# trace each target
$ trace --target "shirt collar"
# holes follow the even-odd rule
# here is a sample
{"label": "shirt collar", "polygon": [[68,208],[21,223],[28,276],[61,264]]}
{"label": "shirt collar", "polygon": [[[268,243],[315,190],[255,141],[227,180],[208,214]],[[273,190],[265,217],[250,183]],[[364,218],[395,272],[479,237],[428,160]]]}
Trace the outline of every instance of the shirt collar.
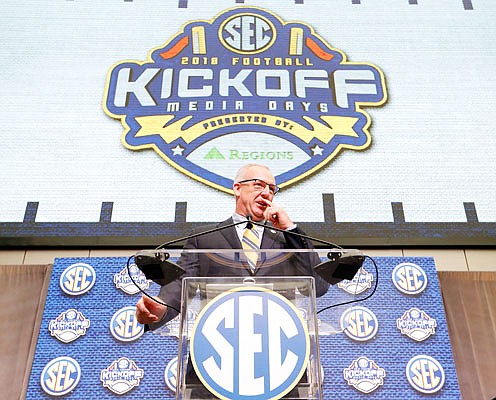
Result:
{"label": "shirt collar", "polygon": [[[247,221],[246,217],[236,213],[233,213],[232,217],[233,221],[233,223],[239,223],[238,225],[235,226],[239,229],[240,229],[244,230],[246,227],[246,225],[242,224],[239,222],[242,222]],[[263,231],[264,227],[262,226],[257,225],[253,224],[254,228],[258,230],[256,231]],[[263,224],[265,224],[266,220],[258,222],[258,223]]]}

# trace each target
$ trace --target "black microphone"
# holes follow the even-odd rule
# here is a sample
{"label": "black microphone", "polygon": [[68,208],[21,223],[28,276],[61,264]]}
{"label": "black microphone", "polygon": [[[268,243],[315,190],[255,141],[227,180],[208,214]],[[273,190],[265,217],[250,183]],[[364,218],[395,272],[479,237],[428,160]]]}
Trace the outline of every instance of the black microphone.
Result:
{"label": "black microphone", "polygon": [[169,253],[162,253],[155,250],[143,250],[136,253],[134,257],[136,266],[142,271],[147,279],[151,280],[160,285],[163,286],[175,280],[184,274],[185,270],[175,263],[169,260]]}
{"label": "black microphone", "polygon": [[249,214],[247,214],[246,217],[247,221],[246,225],[246,229],[252,229],[253,227],[252,220],[252,216]]}
{"label": "black microphone", "polygon": [[361,251],[354,249],[333,249],[327,253],[328,260],[319,264],[314,267],[314,271],[320,275],[325,281],[333,285],[345,279],[348,280],[352,280],[358,271],[362,266],[366,256]]}

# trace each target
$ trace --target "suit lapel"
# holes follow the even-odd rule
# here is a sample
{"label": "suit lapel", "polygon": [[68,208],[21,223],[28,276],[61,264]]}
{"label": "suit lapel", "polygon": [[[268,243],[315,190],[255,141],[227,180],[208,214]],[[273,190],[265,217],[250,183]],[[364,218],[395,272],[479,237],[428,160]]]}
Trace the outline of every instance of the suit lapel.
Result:
{"label": "suit lapel", "polygon": [[[236,231],[236,227],[227,227],[229,228],[222,229],[220,232],[224,237],[231,247],[231,248],[236,249],[242,248],[242,246],[238,237],[238,235]],[[233,222],[232,218],[230,218],[218,224],[218,227],[225,227],[229,225],[233,224]]]}
{"label": "suit lapel", "polygon": [[278,237],[278,232],[274,230],[271,229],[270,225],[266,225],[264,229],[264,231],[261,244],[261,248],[264,249],[270,249],[274,247],[277,242],[276,241],[277,235]]}

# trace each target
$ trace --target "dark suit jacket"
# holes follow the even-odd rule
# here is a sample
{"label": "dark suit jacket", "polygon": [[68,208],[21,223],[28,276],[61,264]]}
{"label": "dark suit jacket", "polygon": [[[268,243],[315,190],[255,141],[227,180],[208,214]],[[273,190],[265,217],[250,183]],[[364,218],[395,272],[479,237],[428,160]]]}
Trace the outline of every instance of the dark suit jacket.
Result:
{"label": "dark suit jacket", "polygon": [[[165,303],[179,310],[181,300],[182,278],[187,277],[274,276],[313,276],[315,280],[316,293],[319,297],[327,292],[329,284],[313,272],[313,267],[321,261],[316,253],[281,253],[273,252],[274,256],[266,255],[264,260],[263,253],[255,272],[251,272],[244,261],[241,250],[237,259],[231,252],[228,258],[223,259],[221,254],[211,253],[182,253],[178,263],[186,272],[181,278],[161,288],[159,296]],[[195,231],[194,234],[211,230],[217,228],[226,227],[218,231],[208,233],[189,239],[183,249],[243,249],[234,225],[230,226],[234,222],[231,218],[220,223],[203,227]],[[313,248],[312,244],[305,239],[296,235],[292,235],[291,231],[279,232],[267,225],[264,230],[260,249],[296,249]],[[201,399],[214,399],[215,397],[205,388],[196,374],[190,360],[187,366],[186,381],[195,388],[190,396]],[[159,326],[174,318],[178,312],[169,307],[164,319],[153,326]],[[297,398],[297,392],[291,392],[286,397]],[[299,228],[295,228],[292,232],[304,234]]]}
{"label": "dark suit jacket", "polygon": [[[187,277],[270,276],[313,276],[315,280],[316,295],[321,296],[327,292],[329,284],[313,272],[313,267],[321,261],[316,253],[284,253],[281,258],[261,259],[257,266],[257,270],[253,274],[241,259],[227,260],[223,262],[217,258],[213,259],[207,253],[197,254],[188,253],[181,256],[178,263],[186,272],[180,279],[162,287],[159,296],[165,303],[180,310],[182,278]],[[205,232],[215,228],[226,227],[218,231],[209,233],[189,239],[183,249],[243,249],[234,226],[228,226],[233,224],[233,220],[230,218],[220,223],[199,228],[193,233]],[[314,248],[306,239],[291,234],[291,231],[279,232],[267,225],[262,238],[261,249],[295,249]],[[176,316],[177,312],[169,307],[167,314],[161,323],[165,323]],[[292,232],[304,234],[299,228],[295,228]]]}

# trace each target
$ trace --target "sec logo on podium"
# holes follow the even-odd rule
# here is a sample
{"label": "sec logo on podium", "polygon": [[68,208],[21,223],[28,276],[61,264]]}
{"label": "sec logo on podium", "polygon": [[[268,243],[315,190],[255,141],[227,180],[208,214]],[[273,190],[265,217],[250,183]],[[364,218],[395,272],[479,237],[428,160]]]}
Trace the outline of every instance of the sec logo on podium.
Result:
{"label": "sec logo on podium", "polygon": [[255,400],[280,398],[290,391],[299,381],[305,371],[309,357],[310,345],[307,327],[296,307],[284,297],[268,289],[252,287],[241,287],[226,292],[216,297],[202,310],[195,324],[191,341],[190,352],[193,365],[201,381],[208,390],[221,399],[238,399]]}

